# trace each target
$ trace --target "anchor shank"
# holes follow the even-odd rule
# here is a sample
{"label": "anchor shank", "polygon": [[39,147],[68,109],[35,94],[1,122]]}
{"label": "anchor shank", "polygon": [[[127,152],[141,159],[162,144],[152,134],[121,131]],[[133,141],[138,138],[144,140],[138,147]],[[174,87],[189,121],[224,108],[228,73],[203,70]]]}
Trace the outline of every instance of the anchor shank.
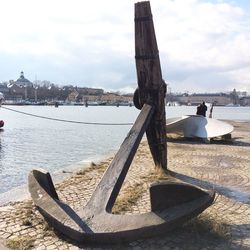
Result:
{"label": "anchor shank", "polygon": [[162,77],[159,55],[152,16],[150,5],[150,2],[147,1],[143,2],[139,2],[135,4],[135,54],[138,85],[138,96],[136,102],[141,106],[145,103],[154,105],[156,109],[151,121],[146,132],[151,152],[156,166],[165,169],[167,168],[167,156],[166,133],[165,101],[166,85]]}
{"label": "anchor shank", "polygon": [[111,212],[113,205],[122,185],[133,158],[135,154],[143,135],[147,127],[154,112],[154,107],[150,105],[145,104],[142,109],[138,117],[114,158],[95,190],[87,206],[91,209],[91,211],[96,213],[101,212],[105,210]]}

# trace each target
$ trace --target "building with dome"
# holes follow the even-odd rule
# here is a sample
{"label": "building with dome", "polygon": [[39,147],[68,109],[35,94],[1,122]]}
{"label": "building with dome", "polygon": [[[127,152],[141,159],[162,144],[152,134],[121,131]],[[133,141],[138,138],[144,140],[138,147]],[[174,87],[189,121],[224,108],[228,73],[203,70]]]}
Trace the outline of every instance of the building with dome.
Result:
{"label": "building with dome", "polygon": [[25,72],[21,71],[20,76],[16,81],[14,81],[15,84],[20,87],[31,87],[33,86],[32,82],[31,82],[27,79],[24,77],[24,73]]}
{"label": "building with dome", "polygon": [[25,72],[21,71],[20,76],[16,81],[12,80],[10,80],[8,85],[7,86],[8,90],[8,94],[5,95],[5,97],[10,98],[17,101],[18,100],[27,100],[30,95],[34,96],[33,93],[33,83],[24,77],[24,73]]}

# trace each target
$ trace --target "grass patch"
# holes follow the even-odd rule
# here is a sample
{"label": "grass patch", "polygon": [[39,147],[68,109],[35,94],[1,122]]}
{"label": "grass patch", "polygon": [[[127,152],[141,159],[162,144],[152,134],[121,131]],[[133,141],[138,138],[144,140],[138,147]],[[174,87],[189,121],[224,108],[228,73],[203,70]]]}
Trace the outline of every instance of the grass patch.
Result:
{"label": "grass patch", "polygon": [[91,162],[89,167],[79,170],[76,174],[77,175],[84,175],[93,171],[102,172],[104,172],[109,165],[111,161],[110,158],[108,161],[102,162],[98,164],[94,163],[95,162]]}
{"label": "grass patch", "polygon": [[32,221],[28,218],[26,219],[24,219],[22,223],[23,226],[32,226]]}
{"label": "grass patch", "polygon": [[145,182],[150,184],[151,183],[157,181],[171,181],[175,180],[175,181],[177,180],[173,178],[168,171],[169,170],[165,170],[158,168],[155,169],[149,172],[149,174],[145,176],[142,176],[141,179],[143,180],[144,184]]}
{"label": "grass patch", "polygon": [[173,178],[164,171],[160,169],[154,169],[156,170],[150,172],[148,175],[144,176],[138,177],[138,182],[131,186],[126,187],[124,190],[123,194],[119,196],[118,197],[116,201],[112,210],[112,213],[116,214],[120,214],[126,212],[131,211],[131,207],[136,204],[139,198],[141,198],[144,193],[148,191],[148,187],[152,182],[159,181],[173,180]]}
{"label": "grass patch", "polygon": [[113,215],[114,214],[118,214],[126,212],[131,210],[131,206],[136,204],[137,200],[141,197],[144,191],[145,191],[142,184],[140,183],[136,183],[136,184],[127,188],[126,189],[125,193],[117,198],[117,200],[112,210]]}
{"label": "grass patch", "polygon": [[20,237],[12,239],[10,239],[6,240],[6,246],[11,249],[14,250],[27,250],[32,249],[34,241],[35,240],[28,236],[24,237]]}
{"label": "grass patch", "polygon": [[230,226],[226,223],[222,221],[218,220],[218,218],[215,219],[210,217],[208,214],[203,214],[186,223],[184,227],[195,235],[195,238],[200,240],[202,239],[206,240],[211,241],[211,237],[214,241],[222,241],[226,242],[230,240],[231,239],[231,235]]}
{"label": "grass patch", "polygon": [[75,173],[77,174],[75,175],[84,175],[92,171],[93,171],[93,170],[96,166],[97,165],[93,162],[91,162],[89,167],[82,169],[81,169]]}
{"label": "grass patch", "polygon": [[184,138],[181,134],[173,133],[167,133],[167,139],[172,140],[179,139],[177,140],[182,140]]}
{"label": "grass patch", "polygon": [[31,203],[29,207],[28,205],[24,211],[24,213],[22,225],[27,226],[32,226],[32,222],[36,217],[36,216],[33,211],[34,207],[33,209],[32,205]]}
{"label": "grass patch", "polygon": [[37,224],[37,215],[34,213],[35,209],[34,205],[33,205],[32,201],[27,201],[29,202],[20,203],[16,203],[19,204],[18,207],[15,212],[15,217],[20,218],[21,220],[20,224],[22,225],[20,226],[33,226],[32,221],[36,221]]}
{"label": "grass patch", "polygon": [[49,236],[55,237],[56,236],[56,232],[55,232],[53,227],[51,226],[45,221],[43,227],[43,233],[42,237]]}

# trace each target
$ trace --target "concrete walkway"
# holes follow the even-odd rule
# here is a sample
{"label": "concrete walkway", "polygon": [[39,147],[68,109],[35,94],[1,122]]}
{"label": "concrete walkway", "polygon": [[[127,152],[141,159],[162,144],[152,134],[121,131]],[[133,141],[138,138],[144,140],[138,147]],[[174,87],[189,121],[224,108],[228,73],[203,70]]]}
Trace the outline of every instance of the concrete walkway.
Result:
{"label": "concrete walkway", "polygon": [[[215,202],[197,218],[174,230],[162,236],[116,245],[89,245],[79,246],[67,240],[61,235],[56,234],[45,222],[33,205],[31,200],[13,203],[0,207],[0,241],[12,249],[35,249],[39,250],[52,249],[62,250],[85,249],[131,249],[135,250],[148,249],[176,250],[181,249],[236,249],[250,249],[250,123],[234,122],[235,130],[232,135],[234,142],[215,141],[210,144],[178,138],[170,139],[168,143],[168,167],[176,179],[197,185],[206,189],[215,189],[217,193]],[[143,142],[139,148],[114,209],[122,213],[143,213],[150,210],[150,206],[148,188],[152,180],[157,178],[147,144]],[[92,166],[89,171],[80,172],[56,186],[60,198],[74,208],[85,205],[111,159],[106,159],[96,166]],[[130,199],[134,201],[124,206],[120,206],[119,201]],[[132,192],[142,186],[140,196]]]}

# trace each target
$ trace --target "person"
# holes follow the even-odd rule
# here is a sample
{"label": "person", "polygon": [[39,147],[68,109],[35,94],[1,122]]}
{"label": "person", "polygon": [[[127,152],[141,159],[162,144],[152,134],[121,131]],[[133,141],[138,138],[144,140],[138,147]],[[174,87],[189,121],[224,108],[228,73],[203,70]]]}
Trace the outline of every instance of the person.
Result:
{"label": "person", "polygon": [[206,107],[204,100],[201,105],[201,115],[205,117],[206,117],[207,105]]}
{"label": "person", "polygon": [[212,118],[213,106],[214,108],[215,102],[213,102],[211,106],[210,111],[209,118]]}
{"label": "person", "polygon": [[196,115],[201,115],[201,108],[202,108],[200,103],[197,107],[197,110]]}
{"label": "person", "polygon": [[201,115],[205,117],[206,117],[207,105],[206,107],[204,100],[202,103],[198,105],[196,115]]}

